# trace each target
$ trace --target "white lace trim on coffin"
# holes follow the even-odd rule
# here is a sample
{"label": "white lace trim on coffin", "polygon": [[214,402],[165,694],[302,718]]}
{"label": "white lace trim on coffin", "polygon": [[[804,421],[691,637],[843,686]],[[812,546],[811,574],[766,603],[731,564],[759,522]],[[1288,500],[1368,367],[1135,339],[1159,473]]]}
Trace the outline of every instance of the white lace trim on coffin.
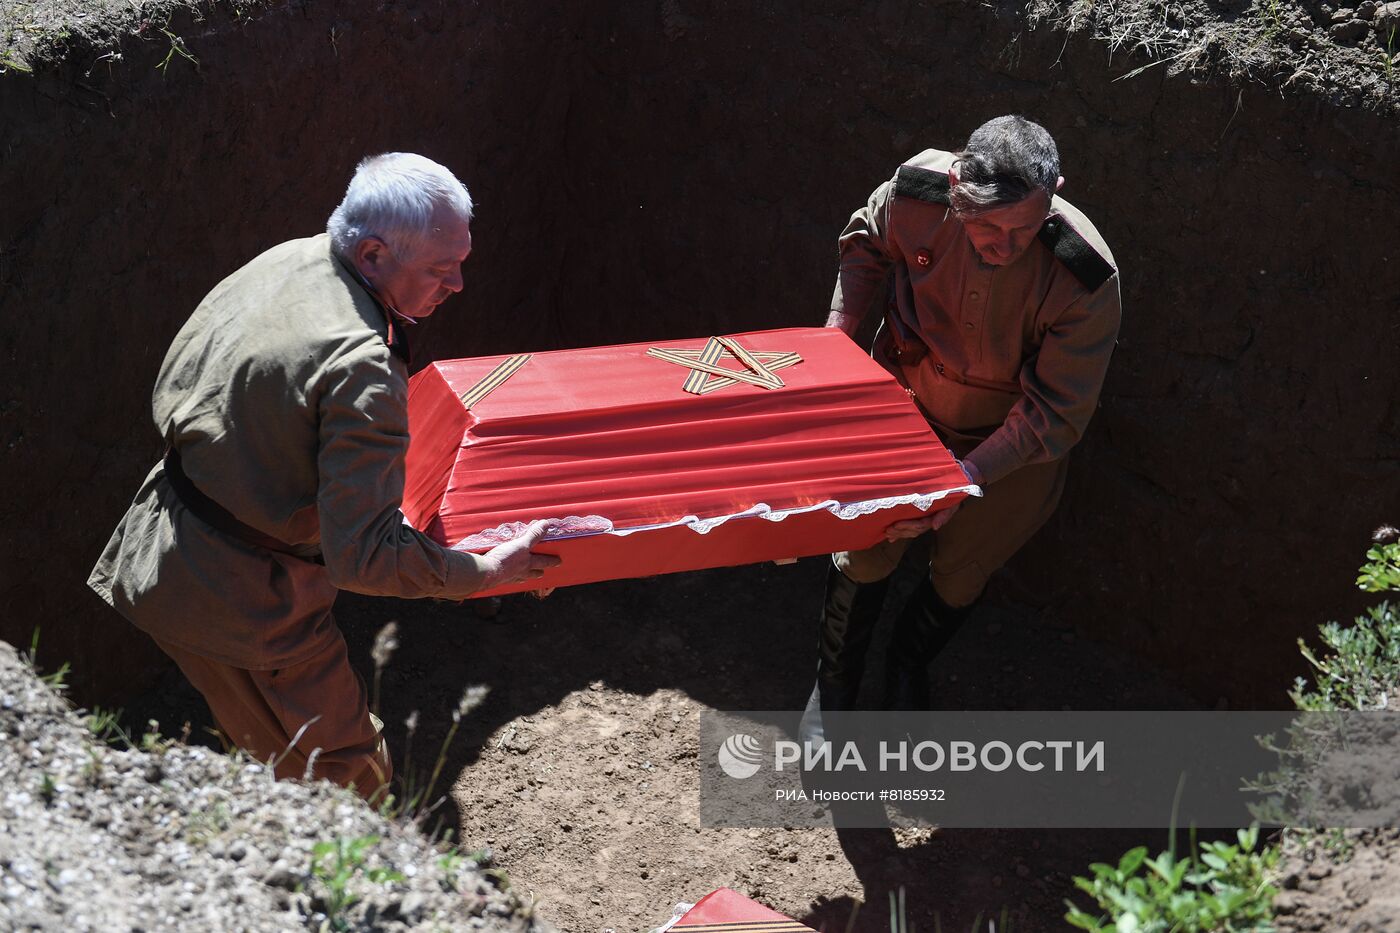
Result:
{"label": "white lace trim on coffin", "polygon": [[[966,485],[930,493],[919,493],[846,503],[830,500],[803,507],[776,510],[764,503],[758,503],[744,511],[705,519],[690,515],[668,522],[617,529],[609,519],[595,515],[545,519],[548,525],[544,540],[559,540],[605,534],[623,537],[642,532],[659,530],[684,525],[699,534],[706,534],[731,520],[756,517],[779,523],[791,516],[824,510],[843,520],[849,520],[904,505],[913,505],[921,511],[928,511],[935,502],[957,493],[980,497],[984,493],[978,485]],[[453,545],[453,549],[472,550],[494,547],[514,539],[525,532],[530,523],[510,522],[470,535]]]}
{"label": "white lace trim on coffin", "polygon": [[[559,540],[613,532],[613,523],[603,516],[590,515],[545,519],[547,526],[544,540]],[[465,538],[453,545],[453,549],[464,550],[474,550],[493,547],[511,541],[525,533],[531,523],[525,522],[511,522],[478,532]]]}

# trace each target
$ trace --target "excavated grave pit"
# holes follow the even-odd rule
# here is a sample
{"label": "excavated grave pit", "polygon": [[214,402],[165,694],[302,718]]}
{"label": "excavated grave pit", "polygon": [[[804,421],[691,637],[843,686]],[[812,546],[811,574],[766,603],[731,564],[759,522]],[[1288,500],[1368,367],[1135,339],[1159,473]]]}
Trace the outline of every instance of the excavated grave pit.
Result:
{"label": "excavated grave pit", "polygon": [[[154,649],[84,588],[86,573],[161,446],[149,422],[149,391],[167,342],[213,283],[271,244],[319,230],[359,157],[392,148],[422,151],[457,170],[479,201],[467,289],[415,336],[419,360],[713,334],[820,322],[835,278],[835,238],[849,214],[904,159],[926,146],[954,147],[987,116],[1019,111],[1048,125],[1063,151],[1068,197],[1098,223],[1123,270],[1124,328],[1097,417],[1076,454],[1066,498],[1055,519],[992,586],[993,604],[936,669],[951,707],[1287,706],[1286,687],[1303,666],[1294,639],[1362,605],[1351,583],[1372,526],[1400,515],[1400,255],[1394,234],[1400,142],[1392,116],[1275,88],[1175,76],[1084,35],[1030,28],[1016,11],[960,2],[780,2],[741,12],[694,0],[564,7],[343,0],[184,15],[114,46],[0,78],[0,449],[6,493],[0,501],[0,637],[23,646],[41,625],[41,665],[71,661],[79,700],[134,704],[174,727],[198,705]],[[460,828],[474,842],[500,832],[508,862],[555,899],[545,910],[567,929],[661,921],[673,900],[727,881],[793,914],[842,929],[859,888],[833,844],[772,832],[739,839],[692,835],[688,817],[613,775],[692,756],[694,707],[767,708],[803,702],[820,568],[807,562],[584,587],[507,608],[498,626],[443,605],[346,599],[342,613],[358,660],[379,623],[397,616],[406,647],[384,677],[391,746],[404,749],[403,718],[423,709],[422,749],[439,740],[463,683],[488,682],[497,691],[450,756]],[[950,924],[1010,904],[1022,930],[1056,929],[1069,874],[1144,837],[967,832],[905,851],[931,882],[913,898]],[[857,860],[867,900],[883,894]],[[559,775],[580,744],[598,747]],[[813,885],[835,900],[805,905]],[[197,64],[170,50],[178,35]]]}
{"label": "excavated grave pit", "polygon": [[[85,574],[161,446],[148,421],[149,390],[168,340],[211,285],[265,247],[319,230],[359,157],[387,149],[419,150],[458,170],[480,202],[467,290],[416,336],[420,360],[818,323],[835,279],[835,238],[849,213],[905,158],[929,144],[951,148],[987,116],[1020,111],[1054,131],[1065,161],[1066,196],[1096,221],[1122,266],[1125,324],[1097,417],[1078,451],[1059,515],[1013,563],[993,591],[1172,674],[1205,703],[1275,707],[1301,662],[1294,641],[1328,618],[1349,617],[1359,601],[1351,584],[1371,527],[1400,513],[1400,347],[1397,158],[1400,141],[1392,118],[1325,100],[1147,70],[1089,37],[1027,27],[1018,16],[964,3],[775,3],[742,13],[688,0],[569,9],[426,2],[287,4],[237,17],[216,10],[170,23],[197,62],[170,53],[164,34],[124,40],[120,59],[88,56],[0,78],[0,320],[6,371],[0,417],[4,464],[3,637],[21,645],[42,625],[40,661],[71,660],[79,698],[118,701],[140,693],[166,668],[156,652],[84,588]],[[776,575],[796,614],[811,616],[818,598],[805,577]]]}

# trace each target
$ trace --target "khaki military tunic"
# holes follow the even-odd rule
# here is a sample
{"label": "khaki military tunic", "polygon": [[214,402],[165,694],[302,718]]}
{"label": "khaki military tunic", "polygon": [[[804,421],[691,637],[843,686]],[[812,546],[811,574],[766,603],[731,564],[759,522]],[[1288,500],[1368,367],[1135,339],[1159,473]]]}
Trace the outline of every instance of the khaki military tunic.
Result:
{"label": "khaki military tunic", "polygon": [[234,667],[255,671],[290,668],[333,650],[341,638],[330,613],[338,588],[376,596],[464,598],[481,586],[484,563],[474,555],[445,549],[406,524],[400,511],[408,436],[406,365],[389,350],[386,313],[333,253],[326,235],[275,246],[217,285],[178,333],[161,367],[153,397],[154,423],[168,444],[179,451],[185,474],[199,490],[250,528],[287,544],[293,553],[280,553],[222,533],[192,514],[175,493],[160,463],[150,472],[91,574],[88,585],[138,627],[165,644]]}
{"label": "khaki military tunic", "polygon": [[[1006,267],[983,264],[950,207],[948,173],[954,154],[930,149],[905,164],[855,212],[840,238],[841,266],[831,309],[859,319],[871,313],[888,283],[889,312],[874,349],[874,356],[904,383],[954,454],[977,467],[984,479],[985,499],[967,501],[932,542],[932,575],[941,595],[955,606],[972,601],[993,572],[1049,517],[1063,488],[1065,456],[1082,435],[1096,406],[1121,319],[1118,271],[1110,251],[1088,219],[1065,200],[1054,196],[1048,219],[1027,252]],[[837,557],[837,564],[854,579],[877,579],[891,572],[907,541]],[[902,353],[900,344],[915,345],[922,353]]]}

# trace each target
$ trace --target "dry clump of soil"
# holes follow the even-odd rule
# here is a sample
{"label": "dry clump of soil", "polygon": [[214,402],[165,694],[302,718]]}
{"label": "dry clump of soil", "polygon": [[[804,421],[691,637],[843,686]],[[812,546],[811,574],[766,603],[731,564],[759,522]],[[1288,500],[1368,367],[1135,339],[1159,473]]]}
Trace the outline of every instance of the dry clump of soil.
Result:
{"label": "dry clump of soil", "polygon": [[[4,643],[0,646],[0,930],[200,930],[277,931],[319,927],[335,913],[341,929],[534,931],[547,929],[523,902],[464,859],[446,857],[411,825],[382,818],[350,792],[326,783],[273,782],[263,765],[170,741],[156,743],[153,750],[120,750],[97,740],[89,726]],[[344,889],[358,900],[334,911],[325,875],[312,872],[312,849],[317,843],[373,837]],[[397,873],[397,880],[370,880],[375,868]]]}
{"label": "dry clump of soil", "polygon": [[1400,828],[1387,828],[1316,833],[1286,834],[1280,871],[1281,892],[1275,901],[1276,921],[1279,933],[1312,933],[1316,931],[1400,931]]}
{"label": "dry clump of soil", "polygon": [[1256,81],[1265,85],[1316,94],[1337,104],[1389,111],[1400,109],[1400,2],[1371,0],[1135,0],[1107,3],[1090,0],[1029,0],[1025,12],[1032,26],[1044,23],[1073,33],[1088,30],[1112,49],[1148,59],[1130,74],[1161,67],[1169,74],[1222,75],[1233,81]]}

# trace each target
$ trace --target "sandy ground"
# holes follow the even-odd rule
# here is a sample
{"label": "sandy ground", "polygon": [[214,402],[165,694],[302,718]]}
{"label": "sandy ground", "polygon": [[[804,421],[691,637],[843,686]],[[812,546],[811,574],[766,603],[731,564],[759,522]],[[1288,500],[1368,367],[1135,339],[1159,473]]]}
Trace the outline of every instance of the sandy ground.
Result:
{"label": "sandy ground", "polygon": [[[342,597],[337,612],[367,681],[374,681],[369,649],[375,631],[391,618],[400,622],[401,649],[381,675],[382,711],[400,775],[427,776],[463,689],[479,683],[492,688],[486,702],[463,722],[443,770],[457,778],[437,815],[467,849],[490,848],[515,887],[538,900],[540,916],[571,933],[646,931],[666,920],[677,902],[692,902],[717,887],[728,886],[824,931],[865,931],[888,930],[889,892],[905,888],[908,920],[920,930],[996,929],[1022,931],[1063,930],[1064,898],[1074,895],[1071,877],[1138,844],[1165,845],[1165,831],[902,830],[837,833],[830,829],[716,829],[699,824],[697,748],[701,710],[800,709],[810,690],[823,562],[810,558],[792,566],[759,565],[560,590],[545,601],[508,597],[496,619],[480,620],[469,606]],[[1014,577],[1002,578],[984,605],[933,666],[941,707],[951,709],[1190,709],[1202,704],[1130,657],[1078,637],[1072,628],[1073,606],[1037,613],[1025,608]],[[186,685],[174,678],[128,719],[154,716],[173,723],[201,704]],[[887,604],[870,669],[879,670],[884,630],[915,578],[905,567]],[[410,743],[404,723],[416,709],[420,719]]]}
{"label": "sandy ground", "polygon": [[[487,848],[541,917],[571,933],[647,931],[666,920],[677,902],[692,902],[717,887],[730,887],[824,931],[887,931],[889,893],[904,887],[911,927],[927,931],[1063,931],[1064,898],[1074,896],[1071,878],[1139,843],[1164,849],[1166,831],[903,830],[838,834],[830,829],[714,829],[699,824],[698,721],[703,709],[796,709],[810,688],[812,634],[823,567],[812,559],[792,567],[757,566],[562,590],[543,602],[524,597],[508,598],[495,620],[479,620],[469,607],[345,597],[338,608],[355,656],[372,682],[369,648],[374,632],[390,618],[400,621],[402,648],[382,675],[382,706],[400,774],[427,775],[462,690],[477,683],[492,687],[487,702],[464,721],[444,768],[455,780],[437,815],[467,849]],[[953,709],[1188,709],[1202,704],[1135,660],[1083,639],[1072,628],[1073,606],[1037,613],[1026,609],[1013,577],[997,580],[988,601],[933,666],[942,707]],[[1280,875],[1280,931],[1396,930],[1400,837],[1393,831],[1361,831],[1289,845]],[[128,721],[178,723],[203,706],[187,685],[175,677],[127,714]],[[911,581],[906,567],[883,623]],[[410,743],[403,721],[417,709],[420,723]]]}
{"label": "sandy ground", "polygon": [[[909,918],[920,929],[970,930],[978,916],[1012,918],[1012,930],[1062,930],[1063,899],[1091,861],[1113,857],[1134,844],[1165,841],[1162,832],[709,829],[699,825],[697,743],[700,710],[799,709],[809,689],[822,568],[818,559],[787,567],[769,565],[563,590],[544,601],[510,598],[496,620],[478,621],[466,608],[347,599],[341,612],[355,649],[363,653],[376,625],[399,617],[405,647],[384,674],[384,704],[401,769],[422,767],[416,760],[405,762],[401,738],[392,731],[415,708],[424,716],[410,758],[426,757],[448,709],[469,683],[487,683],[494,691],[464,729],[451,762],[459,774],[452,792],[464,846],[490,846],[515,885],[540,901],[541,915],[567,931],[647,931],[677,904],[726,885],[823,930],[843,930],[860,904],[857,930],[888,929],[888,892],[905,886]],[[1010,602],[984,607],[935,665],[943,705],[948,709],[1190,708],[1199,704],[1129,659],[1080,640],[1062,615],[1036,615]]]}
{"label": "sandy ground", "polygon": [[1285,847],[1280,895],[1274,900],[1279,933],[1345,930],[1368,933],[1400,930],[1400,841],[1400,828],[1353,830],[1291,839]]}

